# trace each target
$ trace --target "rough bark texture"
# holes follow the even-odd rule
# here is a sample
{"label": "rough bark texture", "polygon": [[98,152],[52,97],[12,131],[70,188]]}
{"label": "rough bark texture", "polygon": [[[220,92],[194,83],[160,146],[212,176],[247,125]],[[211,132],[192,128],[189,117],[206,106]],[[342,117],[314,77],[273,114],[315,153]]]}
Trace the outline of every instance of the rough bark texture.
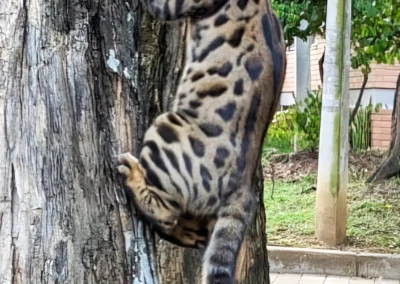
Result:
{"label": "rough bark texture", "polygon": [[389,153],[388,157],[386,158],[377,170],[366,182],[371,182],[389,178],[400,174],[400,73],[397,80],[395,93],[394,98],[392,120],[392,126],[391,141]]}
{"label": "rough bark texture", "polygon": [[[154,21],[141,9],[137,1],[28,0],[24,1],[8,0],[0,5],[0,113],[0,196],[0,284],[17,283],[196,283],[201,265],[201,251],[185,250],[159,240],[155,244],[153,235],[135,216],[133,208],[127,203],[118,179],[115,175],[115,159],[118,153],[129,151],[138,154],[145,129],[155,116],[169,108],[177,86],[184,53],[183,38],[185,23],[162,24]],[[257,187],[260,201],[256,222],[249,232],[240,265],[239,283],[268,283],[268,266],[266,249],[262,178],[259,176]]]}
{"label": "rough bark texture", "polygon": [[155,23],[142,12],[137,2],[113,1],[83,1],[43,0],[21,1],[1,1],[0,15],[0,155],[0,283],[158,283],[154,254],[154,244],[151,235],[130,211],[115,173],[115,158],[118,153],[129,150],[137,153],[145,130],[150,120],[169,100],[164,94],[173,94],[182,56],[179,23],[168,26]]}

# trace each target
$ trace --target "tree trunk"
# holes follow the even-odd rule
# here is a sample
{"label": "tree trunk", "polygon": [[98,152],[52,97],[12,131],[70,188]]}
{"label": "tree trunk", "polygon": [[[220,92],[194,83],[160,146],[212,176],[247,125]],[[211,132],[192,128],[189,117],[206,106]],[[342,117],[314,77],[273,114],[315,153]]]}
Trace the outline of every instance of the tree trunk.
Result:
{"label": "tree trunk", "polygon": [[144,133],[150,121],[170,99],[163,94],[173,94],[177,84],[176,80],[182,56],[179,22],[168,26],[153,22],[141,9],[137,2],[113,1],[23,1],[9,0],[0,4],[0,113],[0,201],[0,283],[159,283],[152,235],[133,214],[128,206],[115,173],[115,158],[118,153],[130,150],[137,153]]}
{"label": "tree trunk", "polygon": [[383,162],[376,171],[367,181],[368,182],[379,181],[377,180],[387,179],[400,174],[400,73],[397,80],[396,88],[394,96],[393,110],[392,119],[392,131],[390,148],[388,157]]}
{"label": "tree trunk", "polygon": [[363,78],[363,82],[360,90],[359,95],[354,108],[351,114],[349,122],[349,125],[350,127],[353,122],[360,106],[361,104],[362,99],[366,84],[367,84],[368,80],[368,74],[364,74]]}
{"label": "tree trunk", "polygon": [[324,51],[321,57],[318,62],[319,70],[321,85],[322,87],[323,83],[324,70],[323,68],[325,57],[325,48]]}
{"label": "tree trunk", "polygon": [[[185,250],[160,240],[154,241],[153,235],[135,215],[134,209],[127,203],[115,171],[117,153],[128,151],[138,154],[144,133],[152,119],[161,112],[168,109],[176,90],[183,61],[185,22],[164,24],[153,21],[140,7],[137,1],[47,1],[10,1],[0,7],[0,110],[4,115],[0,116],[0,272],[0,283],[194,283],[201,262],[201,251]],[[268,268],[265,235],[262,180],[259,176],[257,189],[261,200],[256,222],[250,230],[240,265],[240,283],[268,283]]]}

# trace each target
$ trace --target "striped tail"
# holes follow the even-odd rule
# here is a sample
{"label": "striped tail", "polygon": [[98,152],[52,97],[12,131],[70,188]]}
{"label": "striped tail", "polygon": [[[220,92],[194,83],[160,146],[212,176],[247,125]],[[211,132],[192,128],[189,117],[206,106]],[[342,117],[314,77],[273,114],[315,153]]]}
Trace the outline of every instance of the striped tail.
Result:
{"label": "striped tail", "polygon": [[248,227],[253,215],[254,210],[255,198],[251,198],[242,203],[237,200],[228,206],[221,209],[218,220],[215,225],[214,230],[204,256],[202,276],[203,278],[202,284],[230,284],[234,283],[236,262],[238,253]]}

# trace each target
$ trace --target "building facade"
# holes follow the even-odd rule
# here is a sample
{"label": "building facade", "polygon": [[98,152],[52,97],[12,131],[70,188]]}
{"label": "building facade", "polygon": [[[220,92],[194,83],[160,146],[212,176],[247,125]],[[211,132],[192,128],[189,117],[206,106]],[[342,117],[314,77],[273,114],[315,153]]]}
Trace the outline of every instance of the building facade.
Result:
{"label": "building facade", "polygon": [[[372,123],[372,148],[387,148],[390,140],[389,124],[391,115],[397,78],[400,72],[400,63],[394,65],[380,64],[371,64],[371,70],[362,100],[362,105],[367,105],[371,100],[374,105],[382,103],[382,112],[374,115]],[[322,37],[314,36],[309,38],[307,43],[301,42],[300,44],[309,44],[309,54],[299,54],[296,50],[295,44],[287,49],[287,67],[286,76],[282,91],[281,102],[282,107],[294,104],[294,96],[296,96],[296,89],[299,89],[297,77],[301,75],[303,80],[303,75],[309,67],[309,81],[307,84],[311,90],[317,90],[321,85],[319,67],[318,63],[324,51],[325,41]],[[350,69],[350,85],[349,102],[350,108],[355,106],[363,80],[363,73],[359,70]],[[309,59],[309,66],[307,66],[307,62],[303,60],[299,60],[301,57]]]}

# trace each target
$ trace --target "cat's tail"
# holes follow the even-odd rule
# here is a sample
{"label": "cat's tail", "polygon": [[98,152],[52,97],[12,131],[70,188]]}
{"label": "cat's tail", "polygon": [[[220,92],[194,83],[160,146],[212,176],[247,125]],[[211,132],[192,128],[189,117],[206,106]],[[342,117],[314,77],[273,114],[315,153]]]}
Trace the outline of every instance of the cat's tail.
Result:
{"label": "cat's tail", "polygon": [[236,262],[239,251],[246,232],[253,215],[255,207],[255,197],[251,193],[247,193],[248,197],[244,200],[236,200],[231,202],[226,206],[221,208],[208,246],[204,256],[202,276],[203,277],[202,284],[231,284],[234,282]]}

